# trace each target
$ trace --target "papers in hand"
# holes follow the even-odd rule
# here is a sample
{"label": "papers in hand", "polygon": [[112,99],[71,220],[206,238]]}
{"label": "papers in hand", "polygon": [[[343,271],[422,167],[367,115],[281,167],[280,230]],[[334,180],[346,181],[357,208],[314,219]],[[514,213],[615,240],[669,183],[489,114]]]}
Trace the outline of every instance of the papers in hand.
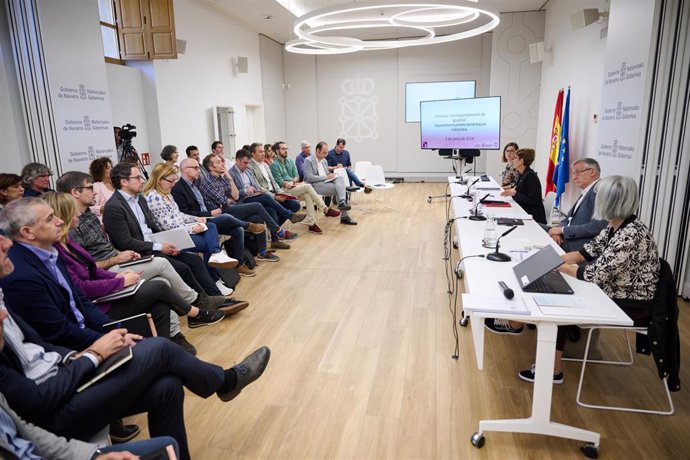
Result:
{"label": "papers in hand", "polygon": [[129,346],[119,351],[108,358],[99,365],[94,376],[88,381],[82,385],[77,389],[77,393],[79,393],[100,380],[110,373],[114,371],[121,366],[132,359],[133,355],[132,351],[132,347]]}
{"label": "papers in hand", "polygon": [[521,297],[510,300],[506,299],[502,294],[488,295],[484,294],[476,295],[464,293],[462,296],[463,310],[470,312],[495,313],[502,313],[522,315],[528,315],[531,314]]}
{"label": "papers in hand", "polygon": [[172,243],[180,250],[192,248],[195,246],[185,227],[179,227],[177,228],[152,234],[150,239],[154,242],[161,243]]}
{"label": "papers in hand", "polygon": [[144,283],[145,279],[141,278],[136,284],[135,284],[122,289],[118,291],[105,296],[100,297],[92,301],[95,303],[109,302],[130,296],[136,293],[140,286]]}

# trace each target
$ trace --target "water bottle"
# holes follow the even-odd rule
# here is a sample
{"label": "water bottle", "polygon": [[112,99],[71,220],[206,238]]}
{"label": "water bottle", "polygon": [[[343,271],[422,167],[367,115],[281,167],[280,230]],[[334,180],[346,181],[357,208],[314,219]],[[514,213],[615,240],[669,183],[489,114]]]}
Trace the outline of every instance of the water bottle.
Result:
{"label": "water bottle", "polygon": [[496,224],[493,216],[488,216],[485,229],[484,238],[484,242],[486,247],[491,248],[495,248],[497,241]]}

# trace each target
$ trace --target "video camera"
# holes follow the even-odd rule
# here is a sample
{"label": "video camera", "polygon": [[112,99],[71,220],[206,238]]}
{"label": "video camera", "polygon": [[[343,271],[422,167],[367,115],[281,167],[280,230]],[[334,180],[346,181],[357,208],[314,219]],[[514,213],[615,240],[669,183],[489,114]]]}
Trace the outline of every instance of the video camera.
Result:
{"label": "video camera", "polygon": [[136,126],[135,126],[131,124],[124,124],[120,129],[119,135],[123,141],[130,141],[135,137],[137,136],[136,130]]}

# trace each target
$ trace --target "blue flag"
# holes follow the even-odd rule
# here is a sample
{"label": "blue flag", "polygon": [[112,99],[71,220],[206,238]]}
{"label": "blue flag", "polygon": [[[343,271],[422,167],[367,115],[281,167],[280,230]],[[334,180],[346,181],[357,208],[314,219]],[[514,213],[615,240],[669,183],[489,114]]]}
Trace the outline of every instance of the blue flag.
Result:
{"label": "blue flag", "polygon": [[560,197],[565,191],[566,185],[569,181],[569,149],[568,140],[570,88],[568,88],[564,111],[559,148],[558,162],[554,170],[553,181],[556,187],[556,197],[554,203],[555,207],[558,207],[560,203]]}

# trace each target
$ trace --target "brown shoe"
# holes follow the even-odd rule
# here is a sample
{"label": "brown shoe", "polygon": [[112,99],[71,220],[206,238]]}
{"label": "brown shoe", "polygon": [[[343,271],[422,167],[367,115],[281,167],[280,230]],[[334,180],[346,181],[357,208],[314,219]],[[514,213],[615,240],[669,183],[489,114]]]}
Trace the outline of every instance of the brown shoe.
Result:
{"label": "brown shoe", "polygon": [[242,276],[249,277],[254,277],[256,274],[256,272],[248,267],[245,263],[242,264],[236,267],[236,271]]}
{"label": "brown shoe", "polygon": [[248,226],[246,229],[247,232],[255,234],[260,234],[265,232],[266,228],[265,224],[261,224],[250,222],[249,222]]}
{"label": "brown shoe", "polygon": [[323,232],[318,225],[314,224],[308,227],[308,231],[315,234],[322,235],[323,233]]}
{"label": "brown shoe", "polygon": [[338,211],[334,209],[330,208],[325,208],[324,210],[324,214],[328,217],[339,217],[341,213]]}
{"label": "brown shoe", "polygon": [[303,221],[307,216],[307,214],[303,213],[299,212],[301,213],[293,213],[289,218],[289,220],[293,223],[297,223]]}
{"label": "brown shoe", "polygon": [[274,249],[290,249],[290,245],[282,241],[278,240],[272,240],[271,244],[271,248]]}
{"label": "brown shoe", "polygon": [[365,185],[364,189],[365,193],[365,194],[369,194],[373,192],[373,188],[371,186]]}
{"label": "brown shoe", "polygon": [[245,309],[249,306],[249,302],[240,300],[237,300],[233,298],[229,298],[224,304],[217,309],[218,311],[222,311],[226,316],[230,316],[235,314]]}

